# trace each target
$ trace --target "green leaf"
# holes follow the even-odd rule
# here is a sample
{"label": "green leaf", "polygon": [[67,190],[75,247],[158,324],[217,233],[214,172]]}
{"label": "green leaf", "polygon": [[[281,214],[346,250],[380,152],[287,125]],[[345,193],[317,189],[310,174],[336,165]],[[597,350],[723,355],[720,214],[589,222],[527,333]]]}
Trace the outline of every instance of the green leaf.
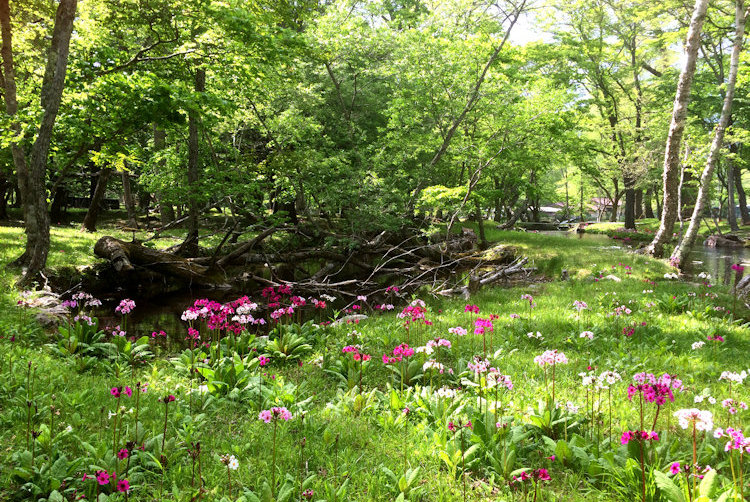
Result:
{"label": "green leaf", "polygon": [[717,473],[714,469],[710,469],[704,476],[699,486],[699,495],[707,497],[708,499],[712,499],[715,496],[718,482],[717,481]]}
{"label": "green leaf", "polygon": [[682,491],[668,475],[655,469],[654,474],[656,483],[662,494],[669,502],[685,502],[684,496]]}

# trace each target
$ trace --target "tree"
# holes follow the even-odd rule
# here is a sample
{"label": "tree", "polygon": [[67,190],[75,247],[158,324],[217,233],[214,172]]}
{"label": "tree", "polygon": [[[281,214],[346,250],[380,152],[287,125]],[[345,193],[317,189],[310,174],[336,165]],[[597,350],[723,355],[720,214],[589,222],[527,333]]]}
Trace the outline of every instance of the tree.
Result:
{"label": "tree", "polygon": [[[671,255],[670,261],[683,267],[685,258],[695,242],[707,201],[712,176],[722,147],[725,130],[729,122],[735,91],[735,87],[739,65],[740,53],[742,49],[746,17],[749,13],[745,9],[743,0],[735,0],[735,34],[730,62],[730,67],[720,119],[714,131],[714,136],[706,163],[701,177],[697,200],[693,211],[691,220],[687,230]],[[729,211],[734,212],[734,206],[730,204]],[[728,184],[728,190],[731,190],[731,184]]]}
{"label": "tree", "polygon": [[[22,284],[30,283],[45,267],[50,245],[50,224],[47,210],[46,191],[47,157],[54,127],[64,88],[71,37],[77,4],[77,0],[61,0],[57,10],[40,96],[40,102],[42,111],[35,139],[27,156],[20,144],[13,142],[12,149],[24,210],[25,229],[27,237],[25,252],[16,262],[27,267]],[[0,22],[2,33],[3,82],[7,114],[15,118],[18,109],[9,0],[0,0]],[[19,121],[13,119],[12,128],[19,136],[23,128]]]}
{"label": "tree", "polygon": [[663,173],[663,202],[660,225],[651,243],[646,247],[645,252],[658,257],[662,256],[664,245],[671,239],[678,208],[680,170],[679,166],[681,141],[686,121],[689,98],[700,42],[700,35],[708,5],[708,0],[696,0],[689,27],[686,43],[686,58],[679,79],[673,107],[673,111],[665,151]]}

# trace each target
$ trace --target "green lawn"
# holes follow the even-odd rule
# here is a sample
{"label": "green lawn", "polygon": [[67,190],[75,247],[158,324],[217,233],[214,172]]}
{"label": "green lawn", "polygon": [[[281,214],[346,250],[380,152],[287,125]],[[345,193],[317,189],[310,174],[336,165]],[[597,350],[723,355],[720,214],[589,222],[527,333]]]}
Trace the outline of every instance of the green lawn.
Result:
{"label": "green lawn", "polygon": [[[103,469],[129,481],[131,500],[192,500],[203,480],[203,500],[269,500],[276,429],[276,499],[298,501],[304,488],[314,490],[313,500],[511,501],[533,498],[533,484],[508,483],[523,470],[549,469],[550,482],[540,482],[537,501],[639,501],[641,477],[637,442],[620,445],[622,431],[640,429],[639,399],[627,400],[627,386],[636,372],[676,375],[685,385],[659,412],[655,428],[661,438],[645,450],[650,500],[668,500],[666,484],[657,489],[653,471],[665,473],[672,462],[691,463],[691,435],[678,426],[674,411],[695,406],[712,411],[716,427],[744,427],[750,422],[747,410],[731,415],[720,405],[724,398],[750,402],[749,387],[718,380],[722,372],[748,370],[748,328],[725,310],[734,310],[741,319],[747,315],[722,288],[665,279],[671,269],[660,261],[610,248],[610,244],[549,235],[488,229],[489,239],[515,248],[539,270],[531,284],[483,289],[469,302],[480,307],[479,317],[497,314],[491,334],[455,336],[447,328],[461,326],[472,332],[475,315],[465,312],[466,301],[423,296],[431,326],[416,322],[408,332],[394,313],[374,314],[357,325],[315,328],[284,325],[271,338],[284,335],[275,345],[250,335],[224,338],[220,345],[193,353],[176,347],[186,333],[171,333],[171,346],[147,338],[138,350],[117,338],[102,346],[93,340],[70,353],[68,337],[44,332],[31,321],[31,313],[17,307],[13,271],[4,271],[0,311],[0,376],[5,384],[0,388],[0,500],[61,500],[56,493],[96,495],[96,482],[81,478]],[[82,234],[74,228],[54,229],[50,266],[91,264],[91,246],[101,234],[125,235],[105,226],[100,234]],[[422,371],[427,354],[414,354],[402,391],[400,365],[386,366],[380,359],[403,341],[418,347],[437,337],[451,340],[451,349],[439,348],[433,357],[454,375]],[[723,440],[698,434],[698,463],[717,468],[715,494],[729,492],[733,477]],[[486,354],[492,366],[511,378],[514,389],[495,393],[467,367],[473,356]],[[555,366],[555,402],[562,406],[549,415],[553,374],[536,365],[533,358],[552,348],[565,353],[569,362]],[[624,380],[611,386],[611,438],[609,390],[586,389],[579,374],[617,371]],[[21,252],[21,229],[2,227],[2,265]],[[258,420],[259,409],[285,405],[295,417],[275,427]],[[134,397],[112,398],[111,387],[136,385],[147,382],[149,391],[140,395],[136,421]],[[362,371],[363,394],[359,394],[359,367],[342,348],[355,343],[372,358]],[[657,407],[646,402],[644,428],[651,430]],[[228,471],[220,456],[234,454],[240,465],[236,471]],[[100,488],[113,500],[126,500],[110,483]],[[114,453],[135,441],[128,460],[119,460]],[[573,305],[576,299],[588,303],[579,320]],[[456,398],[439,396],[440,386],[456,391]],[[392,298],[398,312],[412,298]],[[695,403],[694,397],[710,395],[717,403]],[[260,368],[258,354],[270,356],[270,365]],[[570,281],[558,281],[562,268],[570,271]],[[132,366],[133,356],[142,350],[143,363]],[[171,393],[177,398],[167,406],[159,399]],[[38,439],[27,442],[27,429],[39,433]],[[196,393],[200,383],[209,385],[207,394]],[[502,426],[495,428],[495,403]],[[534,308],[520,296],[533,295]],[[592,331],[593,339],[579,337],[582,331]],[[472,421],[472,429],[451,427]],[[110,417],[119,402],[124,411]],[[725,342],[706,341],[719,334]],[[189,371],[194,363],[202,376]],[[180,240],[159,240],[159,246]]]}

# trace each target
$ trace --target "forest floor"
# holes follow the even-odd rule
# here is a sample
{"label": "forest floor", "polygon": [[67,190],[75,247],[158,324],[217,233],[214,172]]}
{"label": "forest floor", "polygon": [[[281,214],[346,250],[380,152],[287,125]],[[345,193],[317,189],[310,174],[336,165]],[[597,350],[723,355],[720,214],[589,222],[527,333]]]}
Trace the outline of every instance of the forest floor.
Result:
{"label": "forest floor", "polygon": [[[673,415],[678,410],[696,407],[713,412],[712,428],[747,427],[750,414],[740,403],[750,402],[750,390],[740,374],[749,369],[750,338],[745,321],[749,311],[735,302],[727,287],[665,279],[672,270],[665,263],[596,242],[534,233],[488,230],[487,239],[516,247],[546,281],[480,290],[470,301],[479,312],[457,299],[423,297],[425,308],[414,298],[391,296],[392,311],[376,310],[372,301],[360,300],[356,311],[371,316],[355,325],[298,325],[290,315],[275,324],[269,340],[253,328],[237,336],[221,336],[199,320],[193,324],[209,347],[186,348],[184,332],[131,341],[126,337],[100,336],[83,321],[46,333],[33,322],[32,311],[15,305],[20,296],[11,288],[17,277],[4,266],[23,249],[22,228],[0,227],[0,278],[0,444],[0,500],[72,500],[75,494],[103,500],[196,500],[202,486],[204,500],[300,500],[353,501],[367,500],[456,501],[464,500],[626,501],[641,500],[643,466],[648,501],[688,500],[684,475],[670,476],[672,463],[692,464],[693,439]],[[724,451],[725,440],[699,431],[696,444],[697,463],[712,468],[691,496],[705,493],[708,501],[734,491],[738,457]],[[91,264],[93,243],[101,236],[132,237],[106,221],[96,234],[79,233],[77,225],[53,228],[49,267]],[[628,386],[640,372],[653,373],[670,390],[663,405],[628,397]],[[399,362],[382,363],[402,342],[423,349]],[[623,431],[657,430],[659,441],[623,441]],[[259,412],[285,406],[293,416],[288,422],[281,417],[259,420]],[[513,382],[512,389],[492,386],[490,366]],[[539,366],[539,357],[547,350],[558,350],[555,366]],[[485,334],[472,334],[480,317],[491,323]],[[178,230],[157,244],[163,248],[181,240]],[[408,329],[396,314],[411,304],[405,318],[415,315]],[[317,314],[330,319],[343,314],[328,308]],[[722,372],[737,372],[738,384],[722,377]],[[373,356],[361,367],[356,354]],[[282,291],[281,306],[295,303]],[[558,280],[563,269],[569,270],[569,281]],[[468,330],[466,337],[456,334],[456,326]],[[429,340],[449,340],[432,347]],[[733,398],[732,410],[721,403]]]}

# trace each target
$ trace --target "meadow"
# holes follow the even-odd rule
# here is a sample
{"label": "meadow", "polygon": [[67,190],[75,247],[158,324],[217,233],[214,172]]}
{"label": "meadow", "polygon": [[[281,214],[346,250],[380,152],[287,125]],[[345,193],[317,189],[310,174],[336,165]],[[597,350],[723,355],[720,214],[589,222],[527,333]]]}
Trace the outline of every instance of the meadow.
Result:
{"label": "meadow", "polygon": [[[129,338],[128,315],[140,306],[124,299],[117,305],[118,327],[98,324],[98,301],[81,291],[68,297],[69,316],[58,328],[43,330],[34,320],[33,296],[13,290],[14,273],[3,271],[0,301],[0,499],[7,500],[406,501],[635,501],[703,502],[747,500],[750,440],[741,435],[749,423],[747,373],[750,369],[747,309],[732,297],[730,287],[713,284],[712,278],[679,279],[665,263],[594,242],[539,234],[490,230],[487,238],[515,248],[538,269],[530,279],[480,291],[469,300],[431,297],[426,291],[406,295],[395,283],[386,296],[346,302],[323,295],[302,298],[283,286],[259,291],[223,304],[199,293],[194,304],[184,306],[184,331]],[[96,234],[81,237],[74,228],[54,228],[50,267],[87,264]],[[1,227],[3,243],[2,266],[21,250],[20,229]],[[559,280],[564,268],[570,279]]]}

